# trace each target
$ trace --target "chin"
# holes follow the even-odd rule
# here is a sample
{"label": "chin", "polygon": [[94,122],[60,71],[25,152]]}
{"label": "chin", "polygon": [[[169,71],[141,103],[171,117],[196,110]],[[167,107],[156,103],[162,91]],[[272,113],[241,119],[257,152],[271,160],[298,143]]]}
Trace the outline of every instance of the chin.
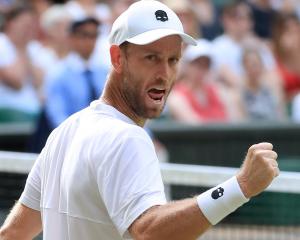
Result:
{"label": "chin", "polygon": [[148,112],[146,118],[149,119],[153,119],[157,118],[161,115],[162,111],[162,109],[153,109],[149,111]]}

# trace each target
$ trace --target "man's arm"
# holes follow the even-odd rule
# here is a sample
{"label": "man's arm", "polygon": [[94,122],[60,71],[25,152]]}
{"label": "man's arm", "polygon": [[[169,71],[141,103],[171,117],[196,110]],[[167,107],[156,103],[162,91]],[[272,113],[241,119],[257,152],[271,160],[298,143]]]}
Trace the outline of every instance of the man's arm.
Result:
{"label": "man's arm", "polygon": [[[144,240],[150,239],[161,240],[167,239],[180,240],[188,240],[195,239],[206,231],[211,225],[209,221],[199,208],[205,208],[205,206],[199,206],[197,201],[195,198],[175,202],[164,205],[151,208],[134,221],[132,225],[129,228],[129,232],[135,240],[143,239]],[[258,194],[266,188],[279,173],[277,161],[277,154],[271,149],[273,148],[272,144],[266,143],[260,143],[250,147],[244,163],[236,177],[242,191],[246,198],[250,198]]]}
{"label": "man's arm", "polygon": [[17,202],[8,216],[2,227],[0,229],[0,240],[31,240],[40,233],[42,229],[42,225],[40,212],[27,207],[21,203]]}

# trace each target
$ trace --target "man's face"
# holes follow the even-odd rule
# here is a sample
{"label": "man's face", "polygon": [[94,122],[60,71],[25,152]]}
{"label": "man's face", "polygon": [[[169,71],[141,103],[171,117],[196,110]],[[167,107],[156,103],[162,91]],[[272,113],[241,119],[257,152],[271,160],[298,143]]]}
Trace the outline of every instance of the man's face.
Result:
{"label": "man's face", "polygon": [[9,23],[9,27],[14,34],[19,40],[24,42],[24,44],[25,44],[29,43],[27,42],[33,39],[35,35],[35,30],[34,17],[33,13],[29,12],[24,12],[22,13]]}
{"label": "man's face", "polygon": [[175,35],[163,38],[153,43],[146,45],[139,45],[129,44],[126,49],[123,50],[122,59],[124,61],[122,91],[124,99],[130,108],[137,116],[145,119],[158,117],[162,111],[166,102],[167,97],[174,83],[176,77],[178,66],[178,62],[181,56],[181,49],[182,41],[180,37]]}
{"label": "man's face", "polygon": [[202,83],[208,78],[210,71],[210,66],[211,62],[209,57],[203,56],[201,56],[188,64],[186,69],[187,71],[187,76],[189,76],[189,79],[195,83]]}
{"label": "man's face", "polygon": [[75,31],[75,32],[71,34],[71,39],[72,49],[80,54],[82,58],[86,59],[90,59],[89,58],[94,49],[96,42],[96,41],[98,34],[98,26],[92,23],[86,23],[82,25]]}

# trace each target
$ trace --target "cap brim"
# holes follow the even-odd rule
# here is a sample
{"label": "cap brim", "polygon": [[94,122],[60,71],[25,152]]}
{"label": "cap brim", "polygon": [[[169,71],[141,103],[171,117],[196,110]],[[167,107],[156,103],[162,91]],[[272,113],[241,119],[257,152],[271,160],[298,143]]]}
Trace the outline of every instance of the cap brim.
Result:
{"label": "cap brim", "polygon": [[144,33],[138,35],[134,37],[127,39],[128,42],[138,45],[144,45],[149,44],[158,40],[165,37],[172,35],[179,35],[186,44],[197,46],[197,41],[192,37],[182,32],[177,31],[170,29],[156,29],[154,30],[148,31]]}

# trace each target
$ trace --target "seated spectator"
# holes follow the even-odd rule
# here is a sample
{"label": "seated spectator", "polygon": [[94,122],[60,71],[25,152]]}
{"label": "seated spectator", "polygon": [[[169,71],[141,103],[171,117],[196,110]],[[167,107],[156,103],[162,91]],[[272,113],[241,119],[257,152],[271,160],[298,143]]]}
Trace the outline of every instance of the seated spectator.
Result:
{"label": "seated spectator", "polygon": [[268,0],[270,1],[273,8],[275,10],[283,14],[296,14],[300,20],[300,5],[298,0]]}
{"label": "seated spectator", "polygon": [[102,21],[100,22],[105,23],[109,20],[110,14],[110,10],[108,6],[104,3],[99,3],[99,1],[93,0],[68,0],[70,1],[66,2],[65,6],[68,12],[72,17],[74,19],[81,19],[84,17],[91,16],[95,17],[98,21]]}
{"label": "seated spectator", "polygon": [[218,92],[218,88],[214,83],[211,78],[210,65],[211,67],[211,44],[207,41],[202,39],[198,41],[198,46],[188,46],[184,53],[183,58],[184,63],[183,70],[183,76],[178,83],[175,84],[174,88],[171,92],[167,104],[171,115],[174,119],[182,122],[195,124],[211,122],[222,122],[227,121],[228,117],[226,111],[225,105],[223,104]]}
{"label": "seated spectator", "polygon": [[257,49],[245,49],[243,55],[243,64],[245,72],[244,77],[244,82],[245,84],[241,92],[243,104],[245,112],[245,119],[250,121],[253,120],[266,120],[277,121],[282,120],[286,117],[285,104],[283,98],[282,91],[280,92],[273,87],[276,86],[280,86],[280,79],[276,72],[271,72],[267,70],[264,66],[260,55]]}
{"label": "seated spectator", "polygon": [[208,0],[190,0],[191,7],[192,7],[196,15],[198,20],[201,24],[200,23],[201,31],[202,38],[209,39],[207,40],[212,40],[222,33],[222,28],[219,19],[219,10],[214,1]]}
{"label": "seated spectator", "polygon": [[274,20],[276,13],[276,11],[272,8],[272,4],[270,0],[248,0],[251,8],[252,9],[254,26],[254,31],[256,35],[265,40],[269,41],[271,38],[271,34],[272,24]]}
{"label": "seated spectator", "polygon": [[71,23],[70,30],[69,43],[71,51],[62,63],[47,76],[46,84],[46,98],[44,110],[42,111],[37,129],[32,141],[33,145],[30,151],[35,152],[39,152],[43,147],[50,132],[72,114],[88,106],[92,100],[98,99],[103,90],[107,75],[108,69],[91,66],[89,63],[90,56],[93,51],[98,33],[98,22],[95,18],[90,17],[79,20],[75,20]]}
{"label": "seated spectator", "polygon": [[201,31],[200,33],[201,27],[201,23],[199,22],[192,6],[188,0],[176,0],[178,1],[170,0],[163,0],[163,3],[167,5],[169,7],[177,14],[181,21],[183,25],[184,31],[188,34],[192,36],[196,39],[199,39],[201,36]]}
{"label": "seated spectator", "polygon": [[39,103],[36,90],[39,86],[40,82],[39,79],[40,73],[37,68],[34,67],[30,59],[30,55],[28,47],[28,43],[33,39],[34,35],[33,13],[30,8],[22,6],[16,6],[5,14],[4,32],[0,34],[0,110],[1,108],[0,119],[8,121],[31,121],[35,119],[39,112]]}
{"label": "seated spectator", "polygon": [[298,18],[294,15],[278,15],[274,24],[273,32],[273,36],[274,52],[276,57],[277,63],[277,67],[283,81],[285,92],[286,98],[288,102],[291,102],[293,98],[300,90],[300,22]]}
{"label": "seated spectator", "polygon": [[238,2],[224,7],[222,14],[222,21],[224,30],[224,34],[216,38],[213,42],[213,59],[214,67],[223,83],[228,86],[233,87],[238,87],[243,84],[241,81],[241,77],[243,73],[242,58],[242,54],[244,46],[256,46],[259,50],[260,55],[262,56],[263,62],[268,69],[272,69],[275,65],[272,53],[268,46],[255,35],[253,31],[253,23],[251,10],[247,4],[243,2]]}
{"label": "seated spectator", "polygon": [[[67,43],[68,39],[68,29],[71,20],[66,11],[63,5],[53,5],[46,10],[41,16],[40,19],[41,23],[40,23],[44,38],[42,42],[37,41],[31,42],[30,46],[35,52],[36,57],[33,57],[33,63],[37,66],[42,70],[43,74],[43,78],[44,80],[46,75],[54,69],[67,55],[69,51],[69,47]],[[45,97],[43,87],[40,92],[40,97],[43,101]],[[43,82],[43,86],[47,83]]]}
{"label": "seated spectator", "polygon": [[46,101],[46,113],[52,128],[56,127],[70,115],[88,106],[90,102],[98,98],[100,95],[103,89],[107,74],[107,69],[93,68],[93,66],[89,66],[89,58],[95,46],[95,42],[98,34],[98,21],[92,17],[79,20],[75,20],[70,28],[70,45],[72,52],[67,57],[58,69],[48,76],[48,85],[46,91],[47,96]]}

